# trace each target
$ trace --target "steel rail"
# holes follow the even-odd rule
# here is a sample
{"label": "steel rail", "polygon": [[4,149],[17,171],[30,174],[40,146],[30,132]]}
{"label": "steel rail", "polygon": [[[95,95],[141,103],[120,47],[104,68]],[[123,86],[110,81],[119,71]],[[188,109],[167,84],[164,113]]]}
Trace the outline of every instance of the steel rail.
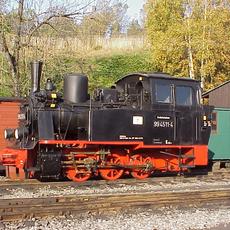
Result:
{"label": "steel rail", "polygon": [[230,205],[230,188],[218,190],[205,190],[178,192],[163,192],[141,193],[128,194],[126,193],[119,194],[89,195],[83,195],[59,197],[33,198],[2,199],[0,199],[0,221],[12,221],[35,217],[56,216],[73,214],[100,213],[112,211],[128,210],[135,208],[144,208],[175,207],[187,207],[194,206],[198,207],[212,205]]}
{"label": "steel rail", "polygon": [[41,182],[35,179],[28,179],[20,181],[21,180],[4,180],[0,181],[0,189],[23,188],[28,189],[26,188],[33,189],[40,188],[48,186],[51,188],[60,187],[69,187],[67,186],[81,188],[95,186],[112,185],[124,185],[147,184],[151,184],[168,183],[187,182],[204,181],[208,181],[212,180],[213,181],[218,180],[218,181],[226,179],[230,179],[230,171],[225,171],[227,172],[223,172],[204,174],[192,175],[178,176],[172,175],[174,174],[164,176],[156,177],[152,177],[142,180],[138,180],[133,178],[119,179],[115,181],[99,180],[91,180],[79,183],[71,181]]}

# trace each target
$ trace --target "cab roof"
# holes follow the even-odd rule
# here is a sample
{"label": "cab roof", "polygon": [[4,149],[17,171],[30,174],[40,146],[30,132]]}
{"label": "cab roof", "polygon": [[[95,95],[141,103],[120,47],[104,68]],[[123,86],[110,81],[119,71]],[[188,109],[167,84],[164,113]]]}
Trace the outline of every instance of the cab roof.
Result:
{"label": "cab roof", "polygon": [[178,77],[172,76],[166,73],[158,72],[153,72],[145,73],[139,72],[141,73],[133,73],[126,75],[117,81],[116,84],[122,81],[127,78],[131,77],[132,76],[138,76],[146,78],[150,78],[167,79],[177,80],[188,81],[199,82],[201,81],[185,77],[184,78],[182,77]]}

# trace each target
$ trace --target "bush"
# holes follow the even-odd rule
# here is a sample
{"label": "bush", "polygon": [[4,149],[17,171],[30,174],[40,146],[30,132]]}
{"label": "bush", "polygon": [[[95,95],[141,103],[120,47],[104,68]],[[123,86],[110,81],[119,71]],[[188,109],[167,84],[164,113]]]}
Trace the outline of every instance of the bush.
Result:
{"label": "bush", "polygon": [[131,53],[120,55],[122,54],[113,55],[109,57],[102,57],[98,58],[96,57],[91,60],[90,61],[93,67],[93,69],[89,72],[90,84],[90,89],[92,89],[96,87],[109,87],[113,85],[116,81],[125,75],[130,73],[151,71],[154,69],[151,63],[149,62],[150,58],[150,54],[147,52],[143,52],[139,53]]}
{"label": "bush", "polygon": [[[88,75],[89,79],[89,91],[92,92],[95,88],[100,87],[109,87],[113,85],[116,81],[125,75],[130,73],[137,72],[141,72],[155,70],[150,62],[150,53],[145,51],[136,53],[116,54],[110,54],[109,56],[79,57],[74,56],[66,55],[55,56],[51,58],[47,58],[43,66],[43,73],[41,85],[41,88],[43,88],[45,84],[47,78],[51,78],[54,82],[57,88],[57,90],[63,92],[63,80],[65,74],[74,72],[79,73],[84,73]],[[30,87],[30,70],[28,66],[24,75],[24,84],[22,90],[23,95],[27,93]],[[6,86],[10,76],[6,76],[6,83],[2,80],[3,87],[2,85],[0,92],[0,96],[10,96],[10,89]]]}

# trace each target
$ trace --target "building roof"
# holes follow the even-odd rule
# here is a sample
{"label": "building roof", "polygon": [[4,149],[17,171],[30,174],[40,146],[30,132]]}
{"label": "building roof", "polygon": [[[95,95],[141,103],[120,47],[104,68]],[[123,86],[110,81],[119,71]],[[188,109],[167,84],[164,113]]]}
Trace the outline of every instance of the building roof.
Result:
{"label": "building roof", "polygon": [[20,102],[24,101],[24,98],[12,97],[0,97],[0,102]]}
{"label": "building roof", "polygon": [[215,91],[216,90],[229,83],[230,83],[230,80],[227,81],[220,85],[202,94],[203,99],[204,98],[207,98],[211,92]]}

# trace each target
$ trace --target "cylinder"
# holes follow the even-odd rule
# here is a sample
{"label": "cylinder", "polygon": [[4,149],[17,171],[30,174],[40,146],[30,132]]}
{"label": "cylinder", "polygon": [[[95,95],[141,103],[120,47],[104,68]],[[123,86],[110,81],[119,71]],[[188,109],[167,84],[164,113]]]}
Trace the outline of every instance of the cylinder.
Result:
{"label": "cylinder", "polygon": [[42,61],[33,61],[29,64],[31,64],[31,91],[32,93],[39,92],[40,90],[40,84],[42,68],[42,63],[43,65]]}
{"label": "cylinder", "polygon": [[82,74],[74,73],[72,74],[65,75],[64,82],[64,100],[73,103],[83,103],[87,101],[88,99],[88,77]]}

